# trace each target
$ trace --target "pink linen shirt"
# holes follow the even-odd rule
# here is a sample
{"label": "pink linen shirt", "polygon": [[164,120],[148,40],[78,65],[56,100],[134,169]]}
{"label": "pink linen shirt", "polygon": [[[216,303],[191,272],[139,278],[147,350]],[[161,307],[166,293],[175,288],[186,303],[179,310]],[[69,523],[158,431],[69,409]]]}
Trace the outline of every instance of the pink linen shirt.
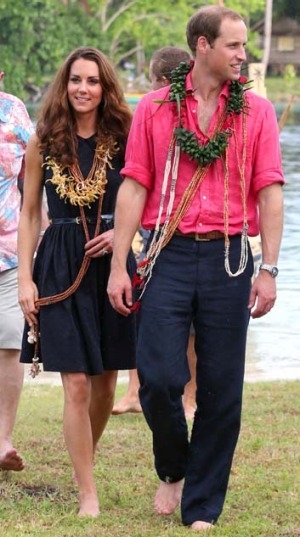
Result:
{"label": "pink linen shirt", "polygon": [[[163,88],[143,96],[136,109],[127,144],[125,166],[121,171],[122,175],[133,179],[149,190],[142,218],[142,226],[146,229],[154,228],[157,217],[161,194],[166,159],[173,130],[177,125],[177,117],[173,103],[166,102],[161,104],[154,101],[168,100],[169,88]],[[269,101],[256,95],[252,91],[247,91],[247,131],[245,175],[247,206],[248,234],[254,236],[259,233],[257,203],[257,194],[263,188],[275,183],[284,184],[281,161],[278,126],[274,108]],[[178,227],[184,233],[196,232],[203,233],[214,230],[224,231],[224,161],[219,157],[210,167],[187,212]],[[242,233],[243,223],[243,212],[240,177],[238,161],[242,162],[242,114],[235,116],[233,125],[236,135],[229,137],[229,235]],[[188,74],[186,82],[187,93],[184,126],[195,132],[197,137],[204,141],[212,135],[217,121],[227,102],[229,91],[227,82],[219,95],[217,108],[211,120],[207,134],[202,133],[198,125],[197,114],[197,102],[192,92],[191,74]],[[173,214],[197,167],[197,163],[181,152]],[[238,140],[238,148],[235,147],[235,139]]]}
{"label": "pink linen shirt", "polygon": [[23,159],[28,140],[33,131],[32,124],[24,104],[16,97],[12,95],[0,92],[0,272],[17,267],[17,231],[19,219],[21,196],[18,187],[18,178],[22,178],[23,168]]}

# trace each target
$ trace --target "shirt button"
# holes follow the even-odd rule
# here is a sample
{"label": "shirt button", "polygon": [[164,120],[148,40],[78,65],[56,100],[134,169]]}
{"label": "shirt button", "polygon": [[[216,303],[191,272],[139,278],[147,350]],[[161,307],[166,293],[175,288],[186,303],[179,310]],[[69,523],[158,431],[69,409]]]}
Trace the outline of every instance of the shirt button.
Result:
{"label": "shirt button", "polygon": [[199,226],[202,226],[202,223],[200,221]]}
{"label": "shirt button", "polygon": [[206,195],[203,195],[203,199],[206,200],[207,199]]}

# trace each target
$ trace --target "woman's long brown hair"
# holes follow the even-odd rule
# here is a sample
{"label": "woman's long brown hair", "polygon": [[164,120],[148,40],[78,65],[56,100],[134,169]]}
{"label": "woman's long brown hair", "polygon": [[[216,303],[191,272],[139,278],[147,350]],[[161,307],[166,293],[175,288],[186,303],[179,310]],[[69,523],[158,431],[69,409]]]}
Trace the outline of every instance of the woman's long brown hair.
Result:
{"label": "woman's long brown hair", "polygon": [[100,82],[103,93],[102,99],[98,109],[98,117],[96,139],[101,140],[102,135],[111,135],[117,143],[121,150],[124,150],[131,122],[132,114],[130,109],[126,102],[123,91],[113,68],[106,56],[100,51],[91,47],[80,47],[72,52],[67,58],[59,70],[53,82],[47,92],[37,120],[36,131],[40,141],[41,151],[45,150],[62,164],[69,165],[73,164],[77,158],[77,131],[75,115],[68,99],[67,90],[71,66],[78,59],[93,61],[98,65]]}

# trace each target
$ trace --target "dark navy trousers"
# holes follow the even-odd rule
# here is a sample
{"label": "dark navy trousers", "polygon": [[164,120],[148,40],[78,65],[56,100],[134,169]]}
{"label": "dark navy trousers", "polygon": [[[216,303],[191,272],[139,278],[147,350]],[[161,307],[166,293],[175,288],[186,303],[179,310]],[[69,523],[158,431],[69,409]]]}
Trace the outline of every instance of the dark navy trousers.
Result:
{"label": "dark navy trousers", "polygon": [[[162,481],[173,482],[185,479],[181,505],[183,523],[189,525],[198,520],[213,522],[217,520],[223,508],[233,456],[240,429],[246,339],[249,317],[248,303],[253,271],[253,261],[250,247],[247,267],[243,274],[233,278],[226,273],[224,266],[224,240],[198,241],[188,237],[174,236],[158,257],[152,275],[142,299],[137,355],[137,365],[141,384],[140,397],[146,420],[153,434],[153,449],[157,474]],[[197,356],[197,407],[190,442],[182,402],[184,388],[190,377],[186,353],[190,327],[192,320],[195,327],[195,348]],[[230,264],[233,272],[237,269],[241,248],[240,235],[230,238]]]}

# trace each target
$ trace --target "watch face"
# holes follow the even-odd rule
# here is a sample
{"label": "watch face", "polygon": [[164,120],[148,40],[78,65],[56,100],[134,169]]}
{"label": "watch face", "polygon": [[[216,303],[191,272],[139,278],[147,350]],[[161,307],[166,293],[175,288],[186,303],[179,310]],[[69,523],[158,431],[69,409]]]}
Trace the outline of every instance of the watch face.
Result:
{"label": "watch face", "polygon": [[278,271],[277,267],[272,267],[271,273],[273,277],[276,277],[278,275]]}

